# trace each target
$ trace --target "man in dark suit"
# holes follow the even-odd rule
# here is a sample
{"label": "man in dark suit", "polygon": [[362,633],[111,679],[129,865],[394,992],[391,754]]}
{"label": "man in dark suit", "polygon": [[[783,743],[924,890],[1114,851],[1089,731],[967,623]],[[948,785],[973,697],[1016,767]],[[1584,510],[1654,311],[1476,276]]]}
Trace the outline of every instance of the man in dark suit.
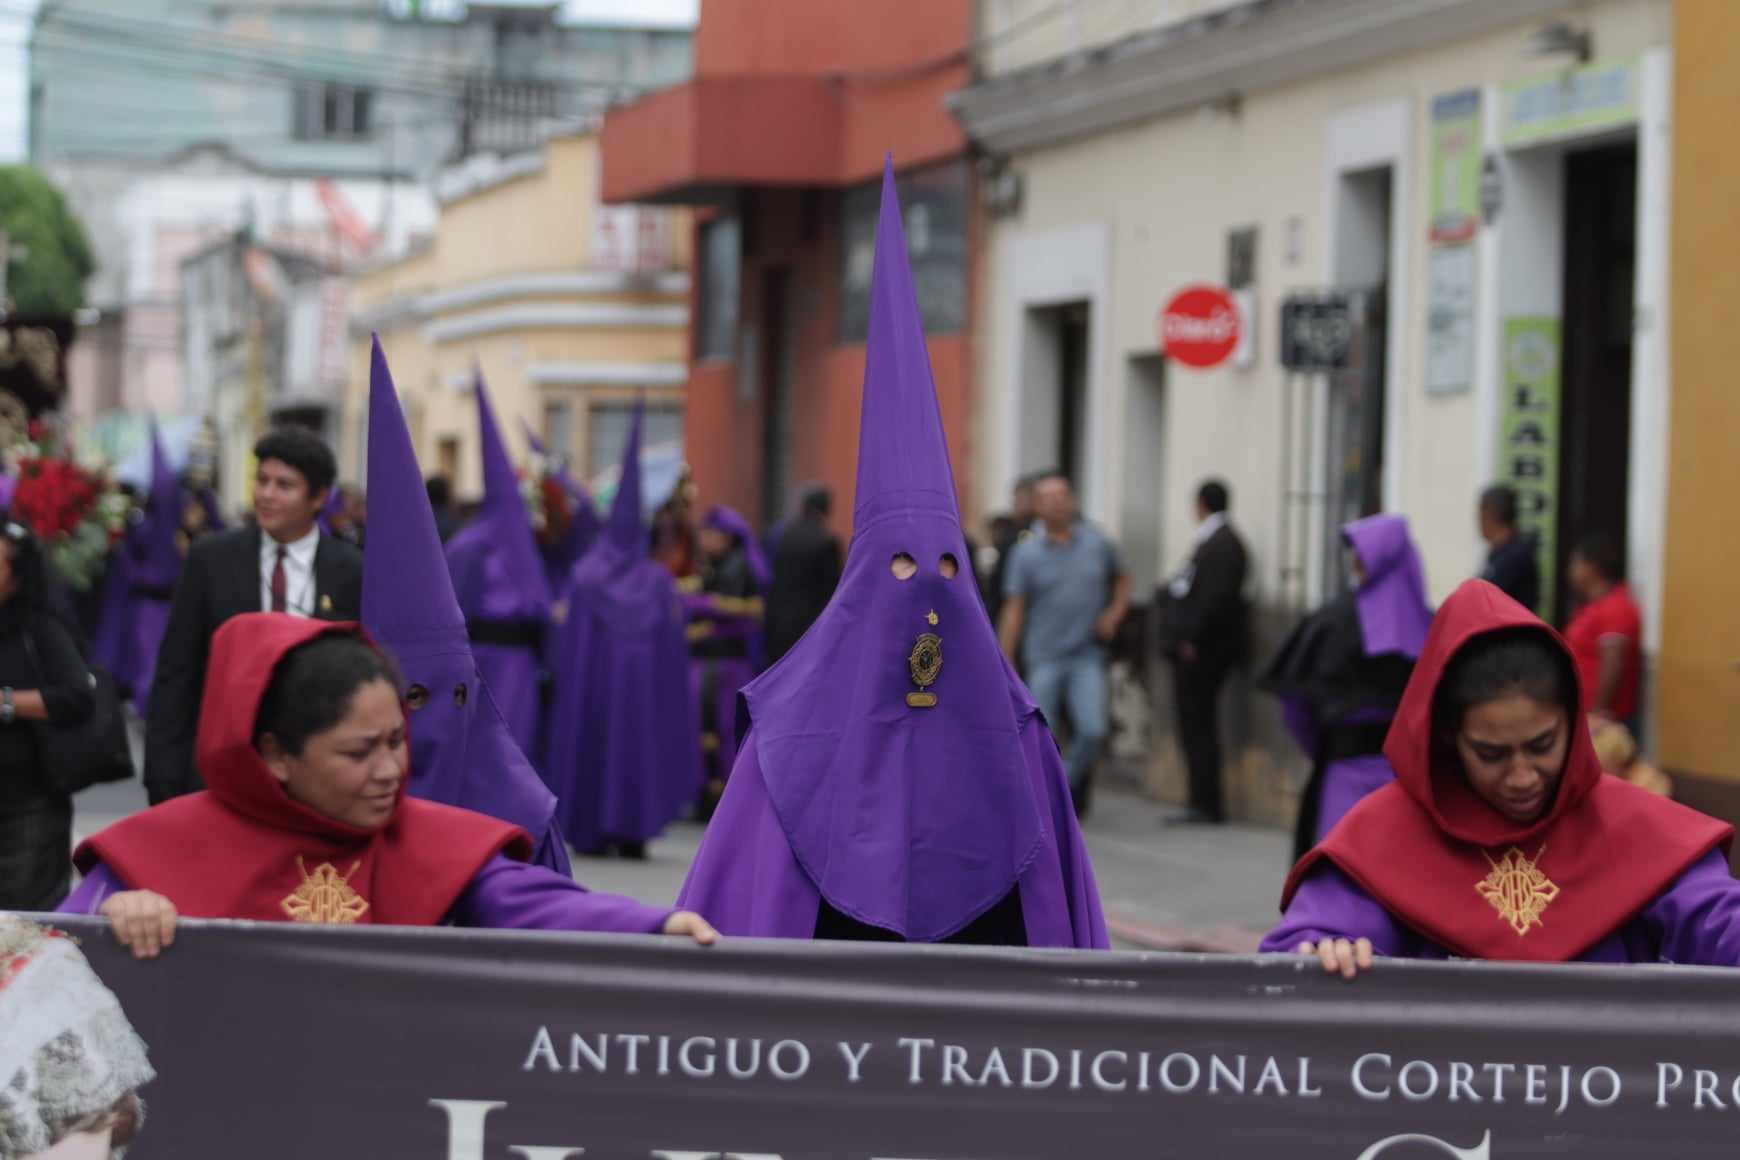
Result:
{"label": "man in dark suit", "polygon": [[353,545],[320,533],[316,520],[336,477],[335,457],[320,437],[303,428],[283,427],[268,434],[255,446],[254,524],[201,539],[192,546],[177,583],[148,703],[144,780],[152,805],[200,789],[204,784],[195,767],[194,752],[210,640],[218,627],[231,617],[248,612],[273,611],[331,620],[360,619],[362,555]]}
{"label": "man in dark suit", "polygon": [[1191,560],[1170,583],[1164,641],[1173,665],[1177,727],[1189,774],[1189,810],[1175,821],[1216,825],[1225,820],[1221,789],[1221,754],[1218,726],[1218,696],[1229,672],[1245,655],[1248,636],[1248,611],[1244,594],[1248,564],[1246,547],[1228,521],[1229,491],[1223,481],[1209,480],[1200,487],[1195,505],[1198,524]]}
{"label": "man in dark suit", "polygon": [[780,535],[772,563],[772,578],[767,600],[767,663],[771,665],[790,649],[824,610],[840,579],[842,567],[840,541],[826,527],[831,505],[831,492],[820,484],[805,488],[798,515]]}

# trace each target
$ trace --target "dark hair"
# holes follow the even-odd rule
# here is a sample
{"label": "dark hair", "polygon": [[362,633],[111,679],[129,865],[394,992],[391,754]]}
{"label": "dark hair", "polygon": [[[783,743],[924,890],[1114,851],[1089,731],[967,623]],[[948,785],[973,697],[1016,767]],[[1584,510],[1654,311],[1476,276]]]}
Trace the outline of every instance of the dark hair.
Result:
{"label": "dark hair", "polygon": [[802,513],[809,516],[824,517],[829,514],[832,504],[831,490],[824,484],[813,484],[804,488],[801,495],[800,506]]}
{"label": "dark hair", "polygon": [[347,715],[358,689],[375,680],[387,681],[397,691],[402,681],[391,659],[356,635],[326,634],[290,650],[278,663],[257,714],[254,733],[255,747],[268,733],[292,756],[300,755],[309,739],[336,726]]}
{"label": "dark hair", "polygon": [[1054,480],[1060,480],[1073,490],[1074,484],[1070,476],[1060,468],[1050,468],[1035,472],[1023,479],[1017,486],[1024,484],[1030,487],[1036,487],[1040,484]]}
{"label": "dark hair", "polygon": [[445,475],[432,475],[426,481],[426,494],[432,507],[438,509],[448,507],[452,501],[452,489],[450,480]]}
{"label": "dark hair", "polygon": [[1501,484],[1488,487],[1480,494],[1479,509],[1489,515],[1497,522],[1506,527],[1516,527],[1519,505],[1518,495],[1514,488]]}
{"label": "dark hair", "polygon": [[1434,734],[1447,740],[1460,731],[1465,714],[1474,706],[1518,692],[1544,704],[1559,704],[1573,720],[1578,714],[1578,683],[1568,658],[1542,628],[1519,627],[1481,635],[1463,647],[1450,662],[1436,690],[1433,707]]}
{"label": "dark hair", "polygon": [[1611,583],[1616,583],[1624,578],[1623,560],[1616,538],[1605,531],[1594,531],[1586,534],[1577,541],[1574,548],[1574,555],[1578,556],[1597,571],[1603,579]]}
{"label": "dark hair", "polygon": [[1230,492],[1226,483],[1218,479],[1211,479],[1204,482],[1198,490],[1197,499],[1200,505],[1210,514],[1225,513],[1230,508]]}
{"label": "dark hair", "polygon": [[8,520],[0,523],[0,542],[5,544],[15,589],[13,600],[28,616],[43,611],[47,600],[49,579],[47,573],[45,557],[39,540],[29,529],[20,523]]}
{"label": "dark hair", "polygon": [[319,436],[306,428],[287,425],[274,428],[256,443],[254,453],[258,461],[275,459],[298,471],[307,482],[311,497],[329,489],[337,478],[337,465],[333,452]]}

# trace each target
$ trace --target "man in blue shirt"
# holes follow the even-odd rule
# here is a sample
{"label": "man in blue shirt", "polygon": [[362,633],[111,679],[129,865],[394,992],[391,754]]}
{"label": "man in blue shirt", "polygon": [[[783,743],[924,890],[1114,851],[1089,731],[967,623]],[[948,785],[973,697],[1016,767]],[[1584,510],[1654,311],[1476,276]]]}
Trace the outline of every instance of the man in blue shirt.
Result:
{"label": "man in blue shirt", "polygon": [[1088,776],[1108,733],[1105,644],[1114,637],[1127,611],[1129,580],[1114,546],[1096,527],[1079,519],[1070,480],[1055,471],[1037,479],[1033,497],[1043,533],[1022,539],[1012,547],[1004,580],[1004,600],[999,619],[999,641],[1012,662],[1021,660],[1032,695],[1054,731],[1067,711],[1070,740],[1065,762],[1078,815],[1087,809]]}

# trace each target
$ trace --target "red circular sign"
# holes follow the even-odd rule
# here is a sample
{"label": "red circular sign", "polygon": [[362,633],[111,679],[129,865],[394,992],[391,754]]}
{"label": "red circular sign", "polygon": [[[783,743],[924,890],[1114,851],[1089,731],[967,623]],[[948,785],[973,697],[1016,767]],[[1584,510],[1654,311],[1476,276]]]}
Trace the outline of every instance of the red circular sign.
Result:
{"label": "red circular sign", "polygon": [[1225,290],[1215,286],[1198,285],[1186,288],[1175,295],[1165,307],[1159,318],[1159,335],[1161,348],[1166,356],[1188,366],[1199,368],[1213,367],[1226,360],[1238,344],[1241,332],[1241,321],[1237,305]]}

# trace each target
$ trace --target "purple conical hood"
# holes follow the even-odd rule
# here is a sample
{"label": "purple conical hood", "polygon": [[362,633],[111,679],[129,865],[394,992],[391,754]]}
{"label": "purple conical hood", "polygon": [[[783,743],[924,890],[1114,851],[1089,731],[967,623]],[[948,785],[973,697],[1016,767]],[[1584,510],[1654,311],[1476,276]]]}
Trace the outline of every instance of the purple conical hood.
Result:
{"label": "purple conical hood", "polygon": [[[876,243],[863,393],[854,535],[841,582],[823,615],[787,656],[745,690],[762,780],[793,854],[829,905],[853,918],[921,942],[948,937],[1007,896],[1046,845],[1048,830],[1019,735],[1037,710],[1006,662],[973,581],[909,263],[891,167],[886,169]],[[902,581],[890,569],[896,555],[910,556],[917,573]]]}
{"label": "purple conical hood", "polygon": [[550,601],[549,587],[529,515],[520,493],[519,482],[500,435],[483,378],[479,372],[475,385],[485,497],[476,517],[447,543],[447,557],[462,610],[473,620],[512,621],[541,620],[548,617]]}
{"label": "purple conical hood", "polygon": [[152,478],[144,512],[135,582],[146,587],[167,589],[173,587],[179,575],[182,557],[176,541],[181,519],[181,489],[163,447],[157,426],[154,419],[149,430],[152,443]]}
{"label": "purple conical hood", "polygon": [[624,551],[643,548],[645,537],[641,506],[642,482],[640,464],[640,451],[645,397],[637,397],[622,455],[620,476],[606,530],[607,537]]}
{"label": "purple conical hood", "polygon": [[1404,516],[1379,514],[1344,525],[1343,536],[1359,559],[1366,578],[1355,596],[1366,655],[1398,653],[1417,659],[1434,615],[1428,601],[1419,553],[1412,540],[1408,521]]}
{"label": "purple conical hood", "polygon": [[377,338],[373,346],[369,402],[367,487],[372,515],[364,552],[363,624],[402,666],[411,708],[412,792],[421,797],[482,812],[521,826],[539,843],[540,862],[566,870],[566,850],[549,842],[556,800],[513,741],[490,694],[478,676],[463,615],[449,579],[439,535],[390,372]]}

